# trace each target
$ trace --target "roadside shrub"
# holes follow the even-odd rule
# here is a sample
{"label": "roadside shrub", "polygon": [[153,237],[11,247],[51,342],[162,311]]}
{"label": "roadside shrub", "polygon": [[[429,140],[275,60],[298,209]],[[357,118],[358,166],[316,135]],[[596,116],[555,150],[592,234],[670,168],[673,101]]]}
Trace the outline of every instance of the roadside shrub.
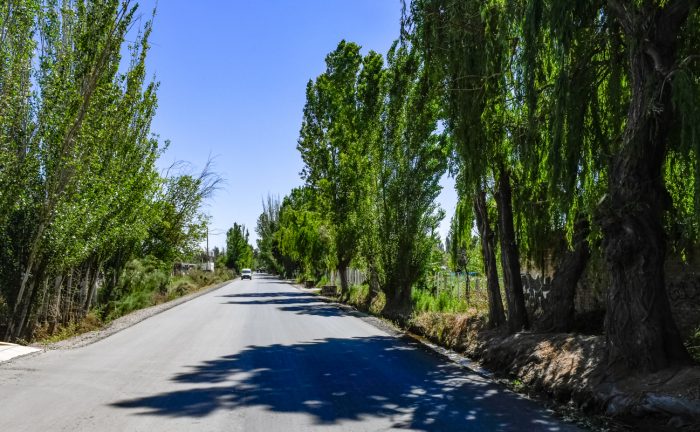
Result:
{"label": "roadside shrub", "polygon": [[136,310],[144,308],[153,305],[154,291],[133,291],[122,298],[113,302],[110,312],[107,319],[112,320]]}
{"label": "roadside shrub", "polygon": [[[366,284],[361,284],[359,285],[353,285],[349,287],[349,291],[347,303],[362,310],[367,310],[366,300],[369,293],[369,286]],[[384,292],[380,292],[375,294],[369,307],[368,312],[375,315],[380,315],[386,303],[386,298]]]}
{"label": "roadside shrub", "polygon": [[689,352],[696,362],[700,363],[700,327],[698,327],[690,337],[686,341],[686,346]]}
{"label": "roadside shrub", "polygon": [[72,322],[66,325],[59,325],[51,334],[49,331],[49,325],[44,325],[35,329],[34,338],[38,343],[45,344],[49,344],[81,334],[100,329],[104,324],[99,310],[92,310],[81,320],[77,322]]}
{"label": "roadside shrub", "polygon": [[136,291],[151,292],[166,292],[170,281],[169,269],[160,261],[152,257],[148,257],[143,260],[135,259],[127,263],[120,279],[119,286],[117,290],[120,293],[131,293]]}
{"label": "roadside shrub", "polygon": [[455,297],[450,291],[439,291],[435,294],[426,289],[414,289],[412,292],[412,298],[415,312],[465,312],[470,308],[465,299]]}
{"label": "roadside shrub", "polygon": [[322,287],[328,285],[330,281],[326,275],[325,275],[321,277],[316,284],[316,287]]}
{"label": "roadside shrub", "polygon": [[5,321],[9,315],[9,307],[4,297],[0,294],[0,328],[2,328],[5,323]]}
{"label": "roadside shrub", "polygon": [[202,287],[210,285],[216,283],[220,281],[217,276],[215,272],[209,272],[195,269],[188,272],[186,276],[192,283],[198,287]]}
{"label": "roadside shrub", "polygon": [[220,283],[221,282],[229,280],[230,280],[236,277],[236,273],[231,269],[229,269],[225,267],[219,267],[221,268],[217,268],[215,272]]}
{"label": "roadside shrub", "polygon": [[360,285],[352,285],[349,287],[348,300],[349,303],[355,305],[362,304],[366,298],[368,294],[368,287],[365,283]]}
{"label": "roadside shrub", "polygon": [[168,299],[172,299],[186,295],[197,290],[198,286],[190,280],[182,279],[174,283],[172,288],[169,294]]}

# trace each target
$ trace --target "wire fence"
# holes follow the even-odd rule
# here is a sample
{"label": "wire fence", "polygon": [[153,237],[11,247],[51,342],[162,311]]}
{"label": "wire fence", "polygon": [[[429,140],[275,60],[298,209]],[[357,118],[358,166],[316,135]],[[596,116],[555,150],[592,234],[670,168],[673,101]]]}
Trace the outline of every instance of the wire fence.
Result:
{"label": "wire fence", "polygon": [[445,271],[432,274],[427,278],[425,287],[415,290],[414,299],[418,310],[450,311],[457,312],[466,311],[470,309],[483,310],[488,309],[488,298],[486,278],[482,276],[454,273]]}
{"label": "wire fence", "polygon": [[[488,295],[486,277],[479,275],[460,273],[455,273],[447,271],[441,271],[427,276],[422,286],[415,286],[413,292],[414,306],[418,310],[443,311],[461,312],[470,310],[485,311],[488,307]],[[346,273],[349,286],[364,284],[368,278],[366,273],[356,268],[347,268]],[[329,285],[339,287],[341,283],[340,273],[336,270],[326,272],[326,279]],[[501,280],[501,290],[503,285]]]}
{"label": "wire fence", "polygon": [[[366,274],[360,270],[355,268],[347,268],[345,272],[349,286],[363,284],[367,279]],[[341,286],[341,281],[340,274],[337,270],[328,272],[327,277],[330,282],[330,285],[334,285]]]}

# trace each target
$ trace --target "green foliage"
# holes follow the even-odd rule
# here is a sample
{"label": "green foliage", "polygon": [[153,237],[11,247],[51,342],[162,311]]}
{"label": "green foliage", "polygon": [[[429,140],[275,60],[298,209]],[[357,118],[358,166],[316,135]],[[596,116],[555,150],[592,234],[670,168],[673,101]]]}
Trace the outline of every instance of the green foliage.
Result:
{"label": "green foliage", "polygon": [[200,174],[195,176],[188,174],[177,174],[162,179],[158,190],[150,207],[151,222],[147,228],[148,233],[142,248],[142,255],[152,255],[165,262],[172,262],[183,259],[199,250],[199,243],[206,238],[207,219],[199,212],[204,200],[211,196],[218,186],[221,180],[207,165]]}
{"label": "green foliage", "polygon": [[467,312],[485,317],[488,313],[488,295],[486,291],[486,282],[484,278],[469,276],[469,290],[466,289],[466,281],[467,275],[457,275],[449,273],[439,272],[424,280],[424,284],[418,288],[413,290],[412,298],[414,314],[417,315],[423,312],[462,313]]}
{"label": "green foliage", "polygon": [[228,230],[226,240],[227,244],[226,251],[226,259],[225,263],[228,268],[233,270],[239,274],[243,268],[251,268],[253,264],[253,248],[248,242],[249,234],[245,226],[234,223],[233,227]]}
{"label": "green foliage", "polygon": [[315,206],[329,221],[333,229],[334,250],[338,267],[344,270],[356,255],[361,229],[360,211],[367,184],[365,173],[368,165],[363,146],[358,145],[358,139],[365,125],[361,122],[361,106],[358,100],[363,89],[357,88],[363,60],[359,46],[342,40],[336,49],[326,57],[326,71],[307,85],[304,116],[297,147],[305,164],[302,174],[307,186],[314,190]]}
{"label": "green foliage", "polygon": [[457,298],[448,291],[438,291],[437,294],[432,294],[429,290],[423,289],[415,289],[412,293],[413,309],[416,313],[423,312],[464,312],[468,310],[469,306],[464,299]]}
{"label": "green foliage", "polygon": [[386,298],[384,292],[380,292],[373,296],[368,306],[367,300],[369,293],[369,286],[365,283],[360,285],[350,285],[347,297],[346,302],[361,310],[363,310],[375,315],[379,315],[385,306]]}
{"label": "green foliage", "polygon": [[152,305],[154,294],[166,294],[170,283],[170,272],[162,262],[153,257],[148,257],[144,260],[134,259],[127,264],[120,279],[120,283],[115,289],[115,300],[109,303],[106,310],[106,318],[110,320],[136,310]]}
{"label": "green foliage", "polygon": [[698,327],[693,334],[687,339],[685,343],[688,350],[693,357],[696,362],[700,362],[700,327]]}
{"label": "green foliage", "polygon": [[[575,227],[585,220],[591,222],[590,245],[604,247],[611,279],[607,321],[611,364],[621,360],[632,366],[648,352],[658,352],[649,370],[686,359],[673,325],[669,325],[667,303],[656,301],[663,288],[663,268],[666,248],[659,244],[667,240],[675,254],[685,257],[697,246],[700,136],[697,130],[700,120],[700,63],[696,54],[700,40],[698,3],[681,0],[656,2],[535,0],[512,1],[442,0],[413,0],[405,3],[404,35],[419,48],[443,89],[447,130],[454,143],[458,191],[462,200],[470,201],[476,191],[498,196],[503,179],[513,179],[513,218],[517,231],[515,238],[504,238],[504,228],[499,233],[503,257],[509,245],[519,245],[519,252],[541,268],[563,237],[572,243]],[[453,224],[450,249],[454,262],[459,263],[463,238],[458,215]],[[629,338],[628,322],[640,326],[640,333],[666,336]],[[511,220],[499,199],[499,221]]]}
{"label": "green foliage", "polygon": [[210,272],[194,269],[182,276],[171,278],[170,273],[170,266],[165,264],[154,257],[150,256],[143,259],[134,259],[125,266],[114,294],[115,299],[106,304],[103,311],[103,316],[109,321],[134,311],[185,295],[192,293],[203,287],[213,285],[233,278],[234,274],[228,269],[219,269],[215,272]]}
{"label": "green foliage", "polygon": [[435,263],[442,266],[442,252],[436,253],[438,223],[444,215],[435,202],[440,191],[439,180],[446,170],[449,140],[437,132],[440,112],[440,101],[430,74],[418,53],[409,46],[397,43],[389,53],[386,68],[381,55],[371,52],[362,58],[357,45],[343,41],[326,58],[327,70],[307,85],[307,98],[298,147],[305,165],[302,174],[306,186],[295,190],[280,203],[269,199],[258,221],[259,248],[262,259],[287,276],[295,275],[304,279],[320,279],[328,268],[346,269],[352,261],[367,269],[376,292],[380,287],[386,290],[387,305],[395,307],[397,294],[403,307],[410,306],[410,289]]}
{"label": "green foliage", "polygon": [[440,190],[439,180],[447,168],[448,149],[446,138],[436,133],[440,109],[438,94],[428,69],[416,51],[405,45],[395,44],[388,54],[387,85],[387,99],[382,116],[383,136],[379,151],[382,163],[378,174],[379,230],[380,257],[383,274],[382,287],[387,295],[387,307],[403,309],[410,298],[410,289],[428,270],[433,247],[439,241],[436,237],[437,227],[444,214],[435,202]]}
{"label": "green foliage", "polygon": [[258,259],[269,272],[276,274],[282,274],[289,277],[289,274],[285,274],[288,267],[286,265],[287,260],[280,250],[279,245],[279,240],[275,234],[279,229],[279,215],[281,205],[278,199],[268,196],[266,200],[262,202],[263,211],[259,217],[255,228],[258,235],[257,245],[258,249]]}
{"label": "green foliage", "polygon": [[319,280],[331,266],[334,260],[332,256],[333,238],[330,230],[325,221],[318,212],[314,210],[313,197],[309,188],[298,188],[292,190],[291,194],[284,198],[280,211],[279,229],[275,234],[281,253],[291,261],[303,280]]}
{"label": "green foliage", "polygon": [[457,204],[455,212],[452,218],[446,244],[446,249],[449,256],[449,261],[451,269],[455,271],[482,272],[483,267],[483,257],[481,252],[480,239],[473,235],[473,225],[474,217],[471,203],[460,199]]}
{"label": "green foliage", "polygon": [[[0,292],[9,305],[0,318],[1,337],[13,339],[31,333],[31,327],[46,320],[63,321],[89,313],[95,299],[109,303],[128,293],[120,280],[126,265],[135,257],[152,255],[169,264],[192,251],[202,236],[205,222],[199,211],[203,202],[215,189],[219,179],[206,168],[200,176],[184,174],[160,176],[154,164],[164,148],[150,130],[156,108],[158,83],[146,79],[146,64],[152,20],[135,21],[137,7],[130,1],[104,0],[95,2],[39,0],[14,0],[0,4],[0,95],[0,263]],[[144,302],[135,294],[130,294],[133,307]],[[76,290],[80,285],[89,287],[87,298]],[[49,309],[37,302],[58,303]],[[135,32],[129,43],[125,38],[129,31]],[[98,279],[104,280],[98,297]],[[57,302],[61,298],[73,299],[67,302]],[[129,57],[122,62],[122,52]]]}

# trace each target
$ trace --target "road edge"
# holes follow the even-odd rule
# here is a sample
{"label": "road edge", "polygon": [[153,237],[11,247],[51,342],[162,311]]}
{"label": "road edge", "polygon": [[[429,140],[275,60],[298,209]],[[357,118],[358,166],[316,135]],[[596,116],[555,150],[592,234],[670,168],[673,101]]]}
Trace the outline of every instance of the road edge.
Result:
{"label": "road edge", "polygon": [[[190,294],[172,300],[167,302],[134,311],[112,321],[103,328],[72,337],[64,340],[48,344],[36,343],[28,345],[42,350],[28,355],[37,355],[46,351],[79,348],[92,344],[137,324],[147,319],[171,309],[189,301],[217,290],[236,281],[238,279],[233,279],[209,286]],[[13,360],[17,357],[7,361]]]}

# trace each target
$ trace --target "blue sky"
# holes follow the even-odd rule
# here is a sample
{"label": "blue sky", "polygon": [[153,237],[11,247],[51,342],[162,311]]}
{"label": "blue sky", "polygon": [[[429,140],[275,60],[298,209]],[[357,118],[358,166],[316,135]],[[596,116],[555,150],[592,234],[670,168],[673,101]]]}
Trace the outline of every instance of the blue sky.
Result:
{"label": "blue sky", "polygon": [[[205,211],[212,216],[210,247],[225,245],[225,231],[236,222],[245,224],[250,230],[251,243],[256,244],[255,223],[262,210],[261,202],[269,194],[282,197],[302,182],[299,176],[302,165],[296,146],[305,98],[305,83],[325,71],[324,58],[343,39],[358,43],[366,54],[370,49],[384,54],[399,33],[401,0],[198,0],[159,0],[148,61],[149,71],[160,82],[158,111],[151,129],[163,139],[172,142],[158,164],[163,170],[176,161],[189,161],[195,171],[202,168],[210,156],[214,159],[214,170],[225,179],[225,184],[208,203]],[[444,189],[439,201],[448,214],[441,227],[442,237],[446,234],[456,201],[452,179],[443,179]],[[141,14],[147,19],[156,2],[152,0],[139,0]]]}

